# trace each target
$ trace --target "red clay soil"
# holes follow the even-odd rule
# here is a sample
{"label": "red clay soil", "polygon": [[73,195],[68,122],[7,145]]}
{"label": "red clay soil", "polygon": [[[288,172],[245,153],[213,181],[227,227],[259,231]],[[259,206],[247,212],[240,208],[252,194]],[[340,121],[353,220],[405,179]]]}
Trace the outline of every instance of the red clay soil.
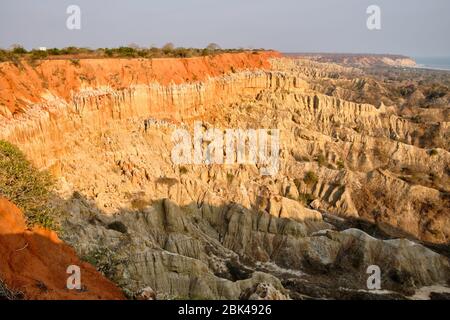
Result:
{"label": "red clay soil", "polygon": [[88,87],[109,86],[115,89],[125,88],[137,84],[146,84],[157,82],[164,85],[200,81],[208,78],[242,70],[270,69],[270,58],[279,57],[280,53],[272,51],[250,52],[223,54],[213,56],[189,58],[132,59],[82,59],[77,61],[65,60],[46,60],[38,61],[36,65],[30,65],[26,60],[16,65],[11,62],[0,63],[0,115],[11,117],[14,113],[19,113],[30,104],[42,102],[46,97],[55,96],[70,101],[71,95],[82,87]]}
{"label": "red clay soil", "polygon": [[[63,243],[54,232],[40,228],[27,229],[23,214],[15,205],[4,199],[0,199],[0,277],[9,289],[22,292],[25,299],[54,300],[71,300],[124,299],[124,295],[118,287],[104,277],[92,266],[79,260],[74,250],[69,246]],[[70,290],[66,288],[67,279],[70,275],[66,273],[68,265],[78,265],[81,269],[81,276],[82,290]]]}

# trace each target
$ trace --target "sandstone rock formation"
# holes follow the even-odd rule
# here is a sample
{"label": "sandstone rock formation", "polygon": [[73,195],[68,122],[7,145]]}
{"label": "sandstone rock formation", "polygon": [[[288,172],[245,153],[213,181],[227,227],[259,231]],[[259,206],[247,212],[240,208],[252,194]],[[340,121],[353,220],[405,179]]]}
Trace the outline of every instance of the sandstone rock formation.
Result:
{"label": "sandstone rock formation", "polygon": [[[36,67],[25,66],[23,70],[3,64],[0,85],[7,87],[6,98],[0,101],[0,137],[18,145],[38,167],[49,169],[58,179],[54,206],[66,213],[61,219],[64,240],[74,246],[81,257],[92,262],[131,297],[139,296],[143,288],[153,288],[157,298],[259,299],[352,298],[407,298],[423,286],[448,286],[450,278],[449,258],[434,251],[448,246],[450,240],[449,191],[450,138],[446,107],[435,112],[433,120],[420,122],[405,116],[397,106],[385,103],[394,101],[385,83],[357,68],[303,59],[286,59],[273,52],[186,60],[119,60],[114,65],[109,61],[81,61],[80,68],[61,61],[47,61]],[[194,121],[201,121],[206,128],[280,129],[280,168],[274,176],[261,176],[259,165],[250,164],[173,164],[171,157],[173,130],[181,128],[194,132]],[[367,268],[376,264],[382,269],[382,293],[366,291]],[[33,84],[25,84],[28,76]]]}

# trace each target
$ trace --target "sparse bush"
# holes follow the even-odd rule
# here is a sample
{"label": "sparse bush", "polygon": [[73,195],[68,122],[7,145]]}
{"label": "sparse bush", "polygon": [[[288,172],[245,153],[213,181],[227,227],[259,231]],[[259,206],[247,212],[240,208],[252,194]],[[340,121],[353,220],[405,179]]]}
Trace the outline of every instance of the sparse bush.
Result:
{"label": "sparse bush", "polygon": [[409,85],[404,86],[399,89],[399,91],[400,95],[404,97],[408,97],[413,93],[414,93],[416,89],[414,85],[413,84],[409,84]]}
{"label": "sparse bush", "polygon": [[168,43],[166,44],[162,47],[162,51],[165,55],[169,55],[173,52],[174,48],[174,44],[172,43]]}
{"label": "sparse bush", "polygon": [[106,49],[105,48],[104,53],[107,57],[112,57],[114,53],[115,52],[111,49]]}
{"label": "sparse bush", "polygon": [[312,194],[306,193],[300,193],[299,196],[298,201],[302,203],[304,204],[302,205],[309,206],[315,199],[315,198]]}
{"label": "sparse bush", "polygon": [[180,174],[184,175],[182,174],[187,174],[188,173],[188,169],[186,167],[182,166],[179,171],[180,171]]}
{"label": "sparse bush", "polygon": [[72,65],[79,67],[80,65],[80,60],[78,59],[71,59],[70,61]]}
{"label": "sparse bush", "polygon": [[16,66],[20,66],[20,60],[25,57],[32,65],[36,65],[37,61],[53,56],[70,56],[66,59],[77,59],[93,57],[98,58],[104,57],[125,58],[146,58],[144,59],[167,57],[175,57],[184,58],[204,56],[223,53],[233,53],[246,51],[243,49],[222,49],[216,44],[211,44],[206,48],[188,48],[180,47],[176,48],[172,43],[168,43],[161,48],[152,47],[148,48],[142,48],[133,44],[116,48],[100,48],[95,50],[88,48],[68,47],[60,49],[56,48],[47,49],[46,51],[36,50],[27,51],[22,47],[17,45],[10,50],[6,50],[0,49],[0,62],[9,61],[13,62]]}
{"label": "sparse bush", "polygon": [[410,120],[411,121],[415,123],[420,123],[422,121],[422,117],[419,115],[415,115],[411,117]]}
{"label": "sparse bush", "polygon": [[120,47],[116,50],[119,57],[135,57],[137,54],[137,50],[133,48],[129,47]]}
{"label": "sparse bush", "polygon": [[20,67],[21,65],[20,59],[20,55],[14,54],[13,52],[5,50],[0,50],[0,62],[10,61],[11,62],[17,67]]}
{"label": "sparse bush", "polygon": [[339,160],[338,162],[337,160],[337,166],[339,170],[345,169],[345,164],[343,160]]}
{"label": "sparse bush", "polygon": [[44,59],[48,57],[48,53],[46,51],[36,50],[32,50],[31,53],[31,57],[30,55],[31,60],[37,60]]}
{"label": "sparse bush", "polygon": [[305,175],[303,180],[306,184],[310,186],[316,184],[318,182],[318,178],[316,174],[314,172],[310,171],[307,171]]}
{"label": "sparse bush", "polygon": [[27,219],[28,225],[39,225],[46,228],[53,229],[57,228],[54,220],[55,212],[47,207],[51,194],[51,190],[54,181],[48,172],[38,170],[30,164],[23,153],[15,146],[5,141],[0,140],[0,195],[8,199],[22,209]]}
{"label": "sparse bush", "polygon": [[160,184],[162,185],[166,185],[170,188],[174,185],[178,183],[178,180],[174,178],[166,177],[160,177],[156,180],[156,184],[158,185]]}
{"label": "sparse bush", "polygon": [[[190,49],[182,48],[175,48],[172,53],[174,57],[184,58],[188,58],[193,56],[192,51]],[[169,53],[170,55],[170,52]]]}
{"label": "sparse bush", "polygon": [[82,261],[83,260],[87,262],[96,267],[96,269],[109,279],[113,281],[118,279],[116,277],[117,267],[124,262],[119,260],[115,252],[108,248],[104,247],[99,247],[92,250],[82,257]]}
{"label": "sparse bush", "polygon": [[448,88],[444,86],[435,84],[426,92],[426,98],[428,101],[432,101],[443,97],[448,93]]}
{"label": "sparse bush", "polygon": [[321,155],[318,155],[315,159],[320,167],[327,165],[327,161],[324,155],[323,154],[319,154]]}
{"label": "sparse bush", "polygon": [[429,155],[432,156],[438,155],[438,151],[436,149],[432,149],[430,150],[429,151]]}
{"label": "sparse bush", "polygon": [[28,51],[21,46],[19,45],[16,46],[15,45],[12,51],[15,54],[26,54],[27,52]]}
{"label": "sparse bush", "polygon": [[230,173],[227,173],[227,182],[228,184],[232,184],[233,180],[234,180],[234,174]]}
{"label": "sparse bush", "polygon": [[201,51],[201,56],[207,56],[211,54],[211,51],[206,48]]}
{"label": "sparse bush", "polygon": [[56,56],[64,54],[57,48],[52,48],[47,50],[48,55],[54,55]]}

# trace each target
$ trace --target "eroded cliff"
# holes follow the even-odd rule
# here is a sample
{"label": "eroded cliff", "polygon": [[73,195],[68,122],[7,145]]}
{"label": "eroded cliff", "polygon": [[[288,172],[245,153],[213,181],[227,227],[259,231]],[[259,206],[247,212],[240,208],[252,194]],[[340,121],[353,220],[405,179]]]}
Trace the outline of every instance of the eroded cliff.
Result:
{"label": "eroded cliff", "polygon": [[[31,230],[26,227],[24,216],[20,210],[8,201],[0,198],[0,253],[1,257],[0,270],[1,285],[6,285],[15,297],[7,297],[12,299],[16,299],[86,300],[109,299],[109,300],[124,299],[124,295],[118,287],[103,277],[93,266],[79,260],[74,250],[59,239],[55,232],[36,227]],[[66,270],[72,265],[80,266],[83,277],[83,290],[68,290],[67,283],[69,275]],[[1,294],[0,298],[4,298]]]}
{"label": "eroded cliff", "polygon": [[[18,145],[38,167],[50,169],[59,179],[55,205],[68,214],[61,218],[65,238],[83,257],[100,256],[99,266],[109,265],[105,273],[132,295],[149,285],[162,297],[244,298],[265,282],[278,297],[355,297],[374,294],[364,292],[368,265],[379,265],[383,272],[383,288],[390,290],[389,297],[405,298],[424,286],[447,284],[450,278],[448,258],[422,246],[419,242],[446,245],[450,242],[448,121],[418,123],[405,117],[392,105],[364,103],[364,85],[370,81],[383,88],[376,80],[367,78],[362,70],[317,61],[282,59],[275,53],[248,54],[210,58],[177,60],[147,60],[81,61],[78,67],[67,61],[46,61],[37,66],[1,66],[2,112],[0,137]],[[194,121],[202,121],[204,128],[280,129],[280,168],[275,176],[261,176],[257,165],[175,165],[171,158],[173,130],[181,128],[193,133]],[[425,139],[430,132],[441,141]],[[363,229],[379,239],[351,227]],[[388,240],[405,237],[411,240]],[[334,92],[326,91],[331,84]]]}

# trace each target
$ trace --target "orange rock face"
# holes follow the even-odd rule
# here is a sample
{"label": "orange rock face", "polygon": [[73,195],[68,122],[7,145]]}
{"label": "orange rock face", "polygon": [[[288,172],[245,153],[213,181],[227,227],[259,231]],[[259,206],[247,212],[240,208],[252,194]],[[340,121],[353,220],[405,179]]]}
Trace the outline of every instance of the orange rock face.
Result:
{"label": "orange rock face", "polygon": [[10,62],[0,63],[0,115],[8,116],[20,112],[30,104],[41,102],[44,95],[61,97],[67,101],[71,98],[71,94],[78,91],[82,86],[109,86],[114,89],[120,89],[137,84],[148,84],[154,82],[164,85],[204,80],[209,77],[217,76],[235,71],[247,69],[266,69],[270,68],[269,58],[280,56],[278,52],[260,52],[256,53],[244,52],[246,53],[222,54],[210,57],[200,57],[181,59],[164,58],[158,59],[82,59],[77,65],[68,60],[43,60],[36,66],[32,66],[25,62],[21,66],[17,66]]}
{"label": "orange rock face", "polygon": [[[103,277],[93,266],[80,261],[73,249],[62,242],[54,232],[40,228],[27,229],[22,211],[5,199],[0,199],[0,277],[11,290],[22,292],[26,299],[59,300],[69,300],[125,299],[121,290],[108,280]],[[69,290],[66,286],[69,275],[66,272],[69,265],[78,265],[81,270],[81,276],[82,290]]]}
{"label": "orange rock face", "polygon": [[64,136],[87,129],[99,131],[110,119],[145,118],[150,117],[175,121],[182,121],[201,117],[208,106],[220,103],[227,104],[240,101],[240,96],[245,93],[257,94],[260,90],[276,84],[271,75],[264,72],[272,69],[270,59],[280,55],[276,52],[256,52],[215,55],[217,56],[182,59],[84,59],[75,64],[68,60],[44,60],[37,66],[32,66],[24,62],[22,67],[9,63],[0,63],[0,138],[20,146],[21,150],[32,160],[33,164],[40,168],[53,166],[55,158],[63,157],[69,150],[65,147]]}

